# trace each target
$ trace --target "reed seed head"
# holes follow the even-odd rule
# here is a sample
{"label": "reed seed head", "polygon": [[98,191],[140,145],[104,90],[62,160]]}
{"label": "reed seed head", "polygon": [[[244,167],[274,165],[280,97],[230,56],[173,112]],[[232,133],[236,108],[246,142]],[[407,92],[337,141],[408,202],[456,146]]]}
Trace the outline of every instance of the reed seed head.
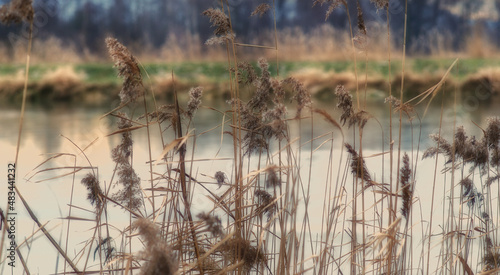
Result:
{"label": "reed seed head", "polygon": [[485,183],[487,187],[488,186],[491,186],[492,183],[499,180],[500,179],[500,175],[495,175],[497,176],[488,177]]}
{"label": "reed seed head", "polygon": [[277,187],[281,185],[281,182],[278,176],[278,166],[274,165],[271,165],[266,168],[267,179],[266,177],[266,188],[268,188]]}
{"label": "reed seed head", "polygon": [[377,9],[383,9],[387,8],[389,4],[389,0],[370,0],[370,2],[371,2],[375,5]]}
{"label": "reed seed head", "polygon": [[24,21],[28,22],[32,22],[34,17],[34,9],[32,5],[32,0],[13,0],[9,3],[4,5],[0,8],[0,21],[4,24],[16,24],[20,23]]}
{"label": "reed seed head", "polygon": [[249,272],[253,268],[257,268],[257,264],[265,264],[267,260],[265,254],[259,249],[251,245],[250,241],[237,237],[236,237],[229,240],[220,246],[219,246],[217,250],[220,251],[227,260],[234,264],[242,260],[244,261],[243,266],[246,272]]}
{"label": "reed seed head", "polygon": [[145,248],[141,253],[142,258],[146,261],[141,268],[141,274],[146,275],[161,275],[159,274],[171,275],[178,274],[178,263],[176,258],[167,244],[161,239],[158,227],[149,220],[145,218],[139,218],[133,225],[133,227],[139,230],[139,234],[145,239]]}
{"label": "reed seed head", "polygon": [[253,111],[259,113],[264,113],[267,109],[267,103],[270,101],[272,93],[271,76],[269,70],[269,65],[266,59],[261,58],[258,63],[261,70],[261,76],[255,81],[252,83],[256,84],[256,91],[254,95],[248,103],[248,108]]}
{"label": "reed seed head", "polygon": [[262,17],[271,7],[270,5],[266,3],[261,3],[263,4],[258,5],[255,10],[251,13],[251,16],[259,15],[259,17]]}
{"label": "reed seed head", "polygon": [[326,13],[325,22],[333,12],[335,10],[341,5],[342,5],[347,8],[347,4],[346,0],[314,0],[313,5],[313,7],[319,4],[320,5],[322,6],[323,4],[328,3],[328,8]]}
{"label": "reed seed head", "polygon": [[414,114],[415,114],[415,111],[413,107],[410,103],[407,103],[401,104],[401,100],[393,96],[388,96],[390,97],[385,98],[385,103],[391,103],[394,110],[396,112],[400,110],[401,110],[406,113],[410,120],[412,119]]}
{"label": "reed seed head", "polygon": [[262,214],[266,214],[269,221],[272,217],[276,212],[277,208],[277,205],[275,201],[276,198],[266,191],[260,189],[255,191],[255,196],[257,197],[258,201],[257,213]]}
{"label": "reed seed head", "polygon": [[238,80],[242,83],[253,85],[254,83],[258,78],[258,77],[253,66],[249,63],[244,61],[240,62],[239,62],[237,67],[238,69],[237,74],[238,72]]}
{"label": "reed seed head", "polygon": [[192,88],[189,92],[189,99],[186,113],[188,117],[192,119],[194,115],[194,114],[198,109],[201,104],[201,98],[203,91],[202,87],[195,87],[197,88]]}
{"label": "reed seed head", "polygon": [[218,9],[209,8],[202,13],[202,15],[209,17],[209,22],[212,23],[211,27],[215,27],[214,34],[214,35],[218,36],[227,34],[231,32],[231,30],[230,21],[228,17],[222,10]]}
{"label": "reed seed head", "polygon": [[413,188],[410,180],[411,176],[411,169],[409,161],[409,157],[407,153],[404,153],[403,158],[403,164],[401,170],[401,174],[400,172],[401,178],[400,182],[402,189],[402,205],[401,212],[403,216],[407,219],[412,205]]}
{"label": "reed seed head", "polygon": [[[113,161],[118,164],[129,164],[129,158],[131,154],[133,142],[131,133],[128,131],[122,133],[122,137],[121,142],[117,147],[113,148],[111,153]],[[125,129],[131,127],[132,125],[131,121],[125,113],[118,112],[117,115],[119,118],[117,125],[119,129]]]}
{"label": "reed seed head", "polygon": [[294,94],[293,98],[297,103],[297,112],[295,118],[297,119],[301,117],[302,111],[303,109],[307,107],[311,107],[312,102],[310,93],[307,91],[303,83],[292,77],[288,77],[290,78],[286,78],[283,82],[291,85],[293,90],[295,94]]}
{"label": "reed seed head", "polygon": [[222,222],[218,216],[210,215],[204,212],[201,213],[197,215],[197,217],[206,223],[207,228],[210,233],[215,237],[219,236],[223,236],[224,234],[222,226]]}
{"label": "reed seed head", "polygon": [[361,34],[366,36],[367,34],[366,28],[363,16],[363,13],[359,0],[357,2],[357,16],[358,30]]}
{"label": "reed seed head", "polygon": [[338,98],[338,102],[337,107],[341,109],[342,109],[343,112],[341,116],[340,121],[343,125],[354,116],[354,110],[353,106],[352,95],[347,91],[343,85],[338,85],[336,88],[335,94]]}
{"label": "reed seed head", "polygon": [[225,173],[221,171],[217,171],[214,176],[217,181],[217,182],[219,186],[219,189],[225,182],[225,177],[226,179]]}
{"label": "reed seed head", "polygon": [[499,143],[500,139],[500,119],[497,117],[491,117],[487,119],[487,127],[485,131],[485,137],[488,148],[491,150],[490,156],[491,154],[490,163],[494,166],[500,166],[500,147]]}
{"label": "reed seed head", "polygon": [[157,110],[155,111],[144,114],[138,117],[138,119],[142,119],[146,117],[146,115],[152,120],[153,119],[157,119],[159,123],[162,123],[166,121],[170,121],[173,125],[174,121],[173,120],[175,116],[174,114],[175,112],[175,107],[172,103],[167,105],[163,105],[157,108]]}
{"label": "reed seed head", "polygon": [[366,186],[370,186],[373,185],[373,182],[370,175],[365,162],[363,158],[359,156],[355,149],[348,143],[345,143],[345,147],[346,147],[348,152],[351,156],[351,172],[357,177],[365,181]]}
{"label": "reed seed head", "polygon": [[477,190],[474,185],[473,181],[469,178],[463,178],[459,183],[462,187],[463,192],[462,193],[462,200],[467,203],[468,207],[471,208],[482,205],[482,203],[484,199],[484,195]]}
{"label": "reed seed head", "polygon": [[118,69],[118,75],[123,78],[123,86],[119,94],[122,103],[136,101],[136,99],[144,94],[142,83],[142,77],[139,65],[137,59],[130,53],[128,49],[114,38],[106,37],[106,43],[109,54]]}
{"label": "reed seed head", "polygon": [[139,209],[143,202],[142,195],[142,191],[140,187],[140,179],[131,165],[127,163],[128,164],[122,164],[118,166],[118,170],[119,182],[123,187],[116,193],[112,195],[113,199],[125,205],[128,209],[135,210]]}
{"label": "reed seed head", "polygon": [[101,197],[102,198],[103,194],[98,181],[96,177],[95,177],[93,173],[88,173],[81,181],[81,182],[87,189],[88,193],[87,198],[93,206],[95,202],[96,209],[100,208],[102,201]]}

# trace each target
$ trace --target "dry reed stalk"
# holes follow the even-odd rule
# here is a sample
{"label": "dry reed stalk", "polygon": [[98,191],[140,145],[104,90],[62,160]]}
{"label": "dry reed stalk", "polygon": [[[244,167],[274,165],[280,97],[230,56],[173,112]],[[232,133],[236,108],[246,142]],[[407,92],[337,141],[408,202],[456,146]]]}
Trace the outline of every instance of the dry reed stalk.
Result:
{"label": "dry reed stalk", "polygon": [[[29,33],[28,46],[26,58],[24,84],[20,117],[19,122],[19,126],[14,165],[17,173],[19,166],[18,160],[23,127],[24,116],[25,114],[26,98],[28,85],[30,62],[30,58],[32,46],[33,34],[33,23],[34,11],[31,0],[12,0],[9,4],[3,5],[0,9],[0,21],[4,24],[19,23],[26,21],[29,25]],[[2,234],[0,246],[0,258],[2,258],[4,250],[3,249],[7,225],[2,230]],[[29,207],[22,197],[16,185],[14,185],[15,190],[21,198],[25,207],[28,209]],[[9,208],[7,208],[7,213],[4,215],[8,216],[9,212]]]}

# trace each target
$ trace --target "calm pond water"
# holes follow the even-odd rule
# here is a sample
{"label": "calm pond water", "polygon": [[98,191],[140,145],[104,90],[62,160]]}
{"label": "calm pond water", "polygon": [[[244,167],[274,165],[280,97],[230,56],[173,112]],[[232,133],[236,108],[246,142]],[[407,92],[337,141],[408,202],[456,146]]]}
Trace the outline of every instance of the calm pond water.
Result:
{"label": "calm pond water", "polygon": [[[52,179],[70,171],[60,170],[39,172],[46,168],[74,166],[74,157],[67,155],[54,159],[38,168],[36,167],[56,153],[68,153],[77,156],[76,165],[89,165],[76,146],[84,148],[93,143],[85,152],[92,165],[99,168],[100,178],[108,183],[114,167],[110,157],[110,152],[119,142],[119,135],[107,137],[115,128],[110,118],[101,118],[102,114],[108,112],[111,108],[94,108],[74,106],[57,106],[50,108],[38,106],[27,106],[20,151],[17,182],[21,191],[41,222],[47,226],[57,240],[64,239],[66,223],[61,217],[67,217],[73,178],[69,176]],[[194,125],[196,135],[195,160],[193,170],[199,181],[213,183],[210,177],[217,171],[223,171],[230,175],[232,168],[232,144],[227,134],[221,141],[221,132],[231,129],[226,123],[224,130],[219,127],[223,119],[223,115],[207,108],[203,108],[198,111]],[[464,125],[470,135],[481,136],[481,131],[473,122],[484,127],[484,119],[489,116],[500,115],[499,109],[493,107],[485,108],[459,104],[455,110],[452,105],[444,108],[442,117],[443,125],[442,129],[444,137],[450,137],[453,132],[453,125]],[[438,133],[441,111],[440,106],[432,105],[419,126],[417,117],[411,121],[404,118],[402,132],[402,151],[412,151],[412,144],[415,153],[420,129],[421,133],[420,150],[425,149],[433,144],[428,138],[429,133]],[[0,111],[0,126],[1,169],[0,173],[2,193],[7,189],[5,182],[8,162],[14,162],[19,113],[18,108],[2,107]],[[388,129],[389,122],[387,106],[382,103],[372,103],[367,106],[368,111],[379,121],[370,120],[365,130],[363,143],[365,156],[373,155],[381,152],[383,143],[384,151],[388,149],[389,140]],[[42,274],[55,273],[58,261],[55,250],[38,232],[29,252],[25,247],[21,250],[28,256],[28,263],[32,272]],[[315,115],[311,134],[311,119],[304,119],[302,125],[302,143],[313,137],[332,132],[327,138],[333,138],[335,145],[334,153],[339,153],[341,148],[341,135],[319,115]],[[147,136],[145,131],[134,131],[134,160],[139,173],[147,173],[142,178],[147,178],[148,165]],[[21,242],[37,230],[18,198],[16,205],[18,211],[17,240]],[[323,175],[322,170],[330,157],[330,149],[321,145],[326,138],[320,138],[312,144],[316,150],[312,162],[317,175]],[[83,248],[83,242],[91,229],[89,223],[81,222],[79,226],[74,226],[70,246],[75,251]],[[86,189],[78,183],[84,174],[82,170],[75,179],[73,204],[89,210],[90,206],[86,200]],[[153,160],[162,152],[162,145],[157,128],[153,127],[151,131]],[[432,173],[424,173],[417,179],[422,185],[417,185],[416,196],[427,194]],[[194,212],[212,206],[204,199],[205,193],[193,198]],[[319,103],[317,107],[327,110],[335,119],[339,119],[340,112],[334,107],[336,103]],[[381,161],[377,158],[367,158],[367,166],[374,171],[380,171]],[[319,196],[323,198],[324,184],[311,188],[311,197]],[[419,166],[420,171],[434,170],[434,160],[422,162]],[[93,214],[80,210],[74,210],[72,216],[93,219]],[[430,209],[428,196],[422,196],[422,213],[428,213]],[[352,143],[352,131],[344,127],[345,140]],[[310,209],[322,209],[322,200],[311,202]],[[297,123],[291,123],[291,134],[298,136],[299,130]],[[395,128],[393,135],[397,140],[398,113],[393,116]],[[313,232],[320,229],[320,219],[312,220]],[[0,197],[0,207],[5,210],[6,196]],[[209,188],[215,192],[222,192],[217,186],[208,184]],[[164,142],[171,142],[172,136],[167,133]],[[228,110],[228,105],[216,106],[220,110]],[[294,115],[294,108],[290,107],[289,114]],[[128,219],[122,219],[124,226],[128,223]],[[313,181],[325,182],[321,177]],[[383,126],[384,137],[378,122]],[[309,161],[309,156],[305,156],[305,161]],[[418,113],[424,114],[421,108]],[[309,150],[310,144],[305,147]]]}

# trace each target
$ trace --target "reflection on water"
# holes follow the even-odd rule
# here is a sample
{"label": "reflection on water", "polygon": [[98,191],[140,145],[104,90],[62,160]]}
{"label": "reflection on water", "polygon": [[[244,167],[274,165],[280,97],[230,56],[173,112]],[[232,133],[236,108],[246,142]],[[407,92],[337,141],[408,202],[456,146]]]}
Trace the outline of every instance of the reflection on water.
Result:
{"label": "reflection on water", "polygon": [[[26,112],[23,130],[23,141],[32,140],[42,153],[64,152],[67,145],[62,135],[82,146],[87,145],[98,137],[103,138],[114,129],[110,118],[100,118],[110,109],[100,108],[79,108],[75,106],[68,107],[60,106],[47,110],[39,106],[29,106]],[[476,125],[483,125],[484,119],[489,116],[500,115],[495,108],[476,108],[471,112],[464,108],[448,106],[443,109],[442,124],[442,131],[444,135],[452,133],[454,125],[458,126],[463,125],[471,135],[480,135],[481,131]],[[431,133],[438,133],[441,111],[439,106],[431,106],[426,115],[422,118],[424,107],[418,110],[421,121],[414,115],[411,120],[403,113],[402,143],[403,149],[411,149],[412,136],[415,144],[421,130],[421,144],[427,144],[427,136]],[[368,123],[365,131],[364,148],[380,149],[382,145],[381,135],[384,134],[384,141],[387,147],[389,140],[389,116],[387,105],[381,104],[367,105],[367,110],[374,117]],[[0,112],[0,124],[2,128],[0,135],[0,141],[8,147],[16,145],[18,128],[19,110],[15,109],[3,108]],[[213,110],[202,109],[197,114],[195,123],[198,133],[204,132],[221,123],[223,116]],[[334,129],[319,116],[315,116],[314,123],[314,135],[319,135]],[[202,146],[216,142],[220,142],[220,131],[213,131],[197,140],[197,144]],[[340,115],[339,111],[332,105],[336,103],[323,104],[318,101],[317,108],[325,109],[337,119]],[[399,113],[394,112],[392,117],[393,125],[393,137],[397,142],[399,118]],[[305,136],[310,136],[311,127],[302,126]],[[145,132],[134,133],[136,139],[144,139]],[[348,141],[351,132],[345,127],[345,134]],[[218,106],[220,110],[227,110],[229,106]],[[305,120],[304,125],[310,125],[310,120]],[[384,129],[383,134],[379,122]],[[230,118],[226,116],[226,121]],[[153,139],[153,144],[157,143]]]}
{"label": "reflection on water", "polygon": [[[72,177],[68,176],[53,180],[44,181],[71,171],[65,170],[35,173],[45,168],[74,166],[75,157],[68,155],[62,156],[41,167],[34,170],[41,162],[57,153],[67,153],[76,156],[77,165],[89,167],[88,158],[92,166],[99,167],[99,173],[104,181],[109,181],[114,167],[110,157],[110,150],[119,143],[119,135],[106,136],[116,129],[111,118],[104,118],[100,116],[110,110],[101,108],[55,107],[48,110],[40,107],[29,106],[26,113],[18,171],[18,183],[27,200],[43,223],[48,221],[56,237],[64,231],[63,222],[57,218],[67,216],[68,195],[73,181]],[[222,132],[231,129],[227,122],[223,128],[219,127],[223,119],[226,123],[230,117],[206,108],[198,110],[194,127],[197,135],[195,143],[193,173],[198,180],[209,183],[214,180],[209,177],[219,170],[231,173],[232,161],[216,159],[232,158],[232,144],[228,134],[221,139]],[[441,108],[432,105],[420,124],[417,116],[410,120],[403,116],[401,136],[403,151],[417,150],[419,136],[421,136],[420,149],[425,149],[432,144],[427,137],[430,133],[438,133],[441,118],[443,136],[452,136],[454,125],[464,125],[469,135],[480,135],[481,131],[473,122],[483,126],[485,117],[498,114],[495,108],[477,108],[473,113],[462,107],[445,107],[441,116]],[[364,130],[363,145],[366,151],[365,156],[373,155],[389,149],[389,121],[387,105],[368,104],[367,109],[376,119],[371,119]],[[18,110],[6,108],[0,110],[0,123],[2,130],[0,134],[0,148],[2,148],[2,167],[6,167],[8,162],[14,160],[18,122]],[[297,134],[301,128],[303,141],[332,131],[336,146],[340,149],[340,134],[320,116],[315,115],[312,128],[309,119],[304,119],[300,128],[295,122],[291,122],[291,132]],[[147,173],[149,167],[146,163],[148,159],[147,135],[145,130],[134,131],[134,161],[140,171]],[[325,139],[314,140],[313,148],[318,148],[313,159],[314,175],[324,175],[323,167],[330,157],[329,149],[325,146],[321,146]],[[162,142],[158,127],[152,125],[151,130],[153,160],[161,153],[164,144],[168,143],[174,138],[169,134],[165,134]],[[22,222],[19,228],[18,240],[30,235],[33,229],[32,223],[18,202]],[[75,179],[75,196],[73,204],[88,209],[84,187],[78,183],[84,172]],[[54,252],[53,262],[48,264],[44,257],[34,257],[30,263],[43,273],[54,272],[56,258]],[[421,203],[423,213],[430,213],[429,197],[424,195],[427,187],[417,186],[416,195],[422,197]],[[193,210],[197,211],[211,206],[207,204],[204,193],[200,192],[193,199]],[[47,255],[46,248],[52,246],[43,240],[37,242],[32,249],[31,255]],[[82,222],[82,229],[72,232],[74,238],[72,245],[81,249],[82,245],[76,236],[88,234],[89,225]],[[326,110],[337,119],[340,113],[332,107],[335,103],[323,104],[319,102],[318,107]],[[381,162],[377,158],[367,159],[367,166],[375,171],[381,171]],[[393,137],[397,146],[399,114],[395,112],[392,119],[394,125]],[[323,185],[318,183],[321,188],[312,187],[311,197],[323,197]],[[351,142],[359,136],[353,137],[352,131],[344,127],[345,140]],[[76,210],[72,215],[92,219],[92,213]],[[310,209],[321,209],[323,200],[311,200]],[[433,169],[433,162],[423,162],[419,167],[423,171]],[[321,226],[319,220],[312,220],[313,231],[318,231]],[[207,185],[214,193],[221,192],[216,185]],[[416,181],[429,182],[425,177],[425,173]],[[226,110],[228,106],[218,106],[218,110]],[[337,157],[341,153],[336,149],[333,155]],[[2,197],[0,206],[4,206],[4,197]],[[85,151],[86,159],[82,155],[81,150]],[[374,175],[380,179],[383,175]],[[162,170],[161,166],[154,169]],[[423,115],[423,109],[418,112]],[[324,179],[317,179],[322,183]]]}

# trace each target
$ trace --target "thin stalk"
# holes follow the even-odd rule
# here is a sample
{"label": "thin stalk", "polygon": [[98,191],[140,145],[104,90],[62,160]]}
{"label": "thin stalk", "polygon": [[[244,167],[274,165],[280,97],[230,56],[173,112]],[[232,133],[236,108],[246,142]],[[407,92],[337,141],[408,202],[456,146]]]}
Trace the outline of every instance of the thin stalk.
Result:
{"label": "thin stalk", "polygon": [[[434,200],[436,183],[436,179],[437,175],[439,154],[436,154],[435,169],[434,168],[433,183],[431,199],[430,217],[428,235],[427,256],[427,265],[426,274],[429,274],[430,262],[430,249],[432,233],[433,216]],[[443,105],[444,103],[442,102],[441,112],[440,119],[439,134],[437,135],[441,136],[442,123],[443,113]],[[437,149],[439,152],[439,143],[437,143]]]}
{"label": "thin stalk", "polygon": [[[178,149],[179,155],[180,175],[180,180],[182,192],[182,196],[188,217],[188,225],[193,239],[195,252],[197,259],[200,259],[200,255],[201,255],[193,220],[191,211],[191,207],[187,188],[186,177],[185,157],[186,151],[186,144],[184,144]],[[181,117],[178,99],[176,90],[174,86],[174,92],[175,108],[177,119],[177,130],[177,138],[181,138],[183,134],[182,128]],[[200,274],[204,274],[202,263],[198,263]],[[173,71],[172,73],[172,80],[173,78]],[[173,85],[175,85],[174,81]]]}

